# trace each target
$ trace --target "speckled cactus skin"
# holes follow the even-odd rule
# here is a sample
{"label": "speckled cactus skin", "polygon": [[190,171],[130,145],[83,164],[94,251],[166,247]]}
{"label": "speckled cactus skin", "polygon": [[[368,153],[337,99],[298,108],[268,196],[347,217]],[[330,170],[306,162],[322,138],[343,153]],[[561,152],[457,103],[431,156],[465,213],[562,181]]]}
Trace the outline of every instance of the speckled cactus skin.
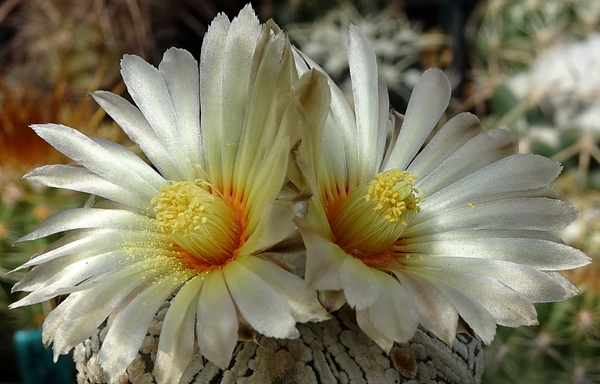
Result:
{"label": "speckled cactus skin", "polygon": [[[411,341],[405,344],[395,345],[388,356],[358,328],[354,320],[354,313],[347,307],[343,307],[333,319],[320,323],[299,324],[300,338],[295,340],[279,340],[258,335],[254,341],[238,341],[230,367],[226,370],[221,370],[197,354],[184,374],[180,383],[200,383],[279,384],[287,383],[308,384],[335,384],[340,383],[357,384],[418,383],[433,384],[442,383],[463,384],[480,383],[483,367],[481,343],[465,334],[459,334],[451,349],[443,342],[425,330],[419,329]],[[125,374],[120,377],[117,383],[146,384],[156,383],[152,374],[152,362],[155,357],[162,320],[168,306],[168,301],[156,316],[137,356]],[[98,362],[97,353],[106,332],[100,329],[97,333],[75,348],[74,357],[76,363],[78,383],[106,383]]]}

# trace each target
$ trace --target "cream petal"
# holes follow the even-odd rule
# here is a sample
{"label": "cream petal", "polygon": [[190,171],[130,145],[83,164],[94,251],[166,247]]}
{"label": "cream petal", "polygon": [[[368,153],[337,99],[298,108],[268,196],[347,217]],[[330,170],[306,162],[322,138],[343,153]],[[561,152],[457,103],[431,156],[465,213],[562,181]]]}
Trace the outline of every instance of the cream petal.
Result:
{"label": "cream petal", "polygon": [[421,196],[426,198],[430,195],[445,187],[482,168],[503,158],[516,153],[518,148],[515,139],[508,131],[499,129],[492,129],[473,138],[452,154],[437,167],[428,174],[424,175],[417,180],[415,186],[419,191]]}
{"label": "cream petal", "polygon": [[152,212],[152,207],[148,198],[137,194],[137,190],[132,191],[118,184],[114,184],[81,166],[75,165],[47,165],[36,168],[30,172],[23,176],[23,178],[36,183],[47,186],[52,187],[69,189],[87,193],[106,198],[125,205],[138,212]]}
{"label": "cream petal", "polygon": [[363,310],[356,310],[356,319],[357,323],[361,330],[387,353],[390,351],[394,344],[394,341],[387,337],[381,332],[375,326],[372,322],[372,318],[369,313],[367,309]]}
{"label": "cream petal", "polygon": [[180,132],[184,127],[178,127],[173,104],[164,79],[160,71],[136,55],[125,55],[121,62],[121,73],[130,95],[152,128],[158,139],[165,147],[173,160],[179,174],[185,176],[184,180],[191,176],[194,165],[181,144]]}
{"label": "cream petal", "polygon": [[356,119],[358,150],[359,154],[360,180],[365,180],[370,178],[378,171],[379,163],[383,155],[383,150],[387,133],[386,126],[389,104],[385,83],[379,81],[375,55],[365,35],[354,25],[350,25],[349,33],[348,57]]}
{"label": "cream petal", "polygon": [[184,285],[172,300],[163,322],[154,364],[154,375],[158,384],[177,384],[186,368],[192,359],[194,351],[194,333],[195,321],[198,303],[198,296],[203,283],[203,276],[195,276]]}
{"label": "cream petal", "polygon": [[425,257],[432,256],[439,256],[445,259],[448,263],[452,262],[451,257],[471,259],[488,259],[489,263],[494,260],[510,262],[524,265],[541,270],[554,271],[572,269],[589,264],[591,259],[582,252],[576,249],[561,243],[540,239],[520,238],[490,237],[488,238],[469,238],[445,240],[439,239],[434,241],[394,246],[394,252],[421,255]]}
{"label": "cream petal", "polygon": [[153,230],[154,226],[150,218],[135,213],[130,211],[88,208],[77,208],[57,213],[46,219],[36,226],[32,232],[16,241],[15,244],[26,241],[42,238],[57,233],[75,229],[90,228],[106,228],[136,230]]}
{"label": "cream petal", "polygon": [[402,127],[387,162],[383,165],[382,170],[386,171],[392,169],[404,170],[413,159],[429,135],[435,127],[449,102],[451,89],[448,80],[440,70],[432,68],[425,71],[415,87],[410,98]]}
{"label": "cream petal", "polygon": [[[502,196],[508,193],[516,191],[525,191],[547,186],[549,182],[555,179],[560,172],[561,168],[560,164],[542,156],[527,154],[516,154],[502,159],[472,173],[452,184],[428,196],[425,202],[420,204],[421,210],[434,209],[438,212],[449,206],[455,206],[461,203],[467,204],[476,201],[487,201],[482,199],[488,196]],[[470,161],[465,153],[464,161]]]}
{"label": "cream petal", "polygon": [[406,289],[393,277],[385,273],[377,271],[376,274],[381,286],[380,293],[376,300],[365,310],[368,314],[370,321],[381,334],[393,341],[400,343],[406,342],[412,338],[419,324],[419,317],[416,311],[414,302]]}
{"label": "cream petal", "polygon": [[[379,120],[376,153],[377,155],[375,165],[376,163],[376,170],[379,172],[386,152],[386,143],[388,136],[388,132],[391,131],[395,121],[394,118],[390,112],[389,98],[388,89],[383,76],[378,73],[379,111],[378,122]],[[364,174],[366,178],[373,175]]]}
{"label": "cream petal", "polygon": [[251,255],[265,250],[290,236],[296,227],[293,220],[295,216],[294,207],[294,203],[290,201],[275,200],[267,203],[264,207],[253,232],[246,242],[239,248],[238,255]]}
{"label": "cream petal", "polygon": [[367,266],[361,261],[351,256],[347,256],[341,265],[339,274],[342,286],[349,305],[357,310],[362,310],[373,304],[380,294],[382,289],[381,282],[376,276],[377,270],[374,270]]}
{"label": "cream petal", "polygon": [[196,331],[199,347],[202,354],[209,360],[221,368],[226,369],[229,365],[238,337],[238,318],[235,307],[224,279],[225,273],[220,270],[215,270],[206,276],[198,301]]}
{"label": "cream petal", "polygon": [[183,146],[192,164],[199,164],[203,166],[202,140],[200,126],[199,78],[199,74],[198,63],[188,51],[176,48],[170,48],[165,53],[163,59],[159,65],[159,71],[164,80],[173,105],[179,135],[178,139],[179,145]]}
{"label": "cream petal", "polygon": [[483,132],[479,119],[475,115],[468,113],[461,113],[449,120],[433,137],[411,163],[407,170],[412,173],[421,177],[430,173],[468,141],[479,134]]}
{"label": "cream petal", "polygon": [[307,287],[304,280],[269,261],[263,259],[259,257],[243,257],[238,261],[257,275],[283,297],[285,298],[290,306],[294,320],[298,322],[321,321],[326,320],[330,317],[320,304],[315,291]]}
{"label": "cream petal", "polygon": [[277,292],[260,277],[241,264],[234,261],[227,264],[223,272],[229,291],[238,309],[247,322],[258,332],[269,337],[282,338],[296,338],[300,335],[295,327],[295,321],[292,316],[290,306],[282,295]]}
{"label": "cream petal", "polygon": [[418,270],[407,271],[401,270],[393,270],[394,273],[404,287],[413,299],[417,313],[419,314],[419,323],[449,345],[454,341],[458,322],[458,313],[456,309],[443,295],[438,288],[431,284],[427,278],[423,276]]}
{"label": "cream petal", "polygon": [[[323,131],[323,139],[316,142],[323,147],[321,152],[328,154],[326,161],[336,162],[330,166],[331,170],[330,175],[320,180],[331,180],[335,178],[338,185],[344,185],[347,179],[348,185],[357,185],[359,181],[359,162],[356,118],[353,109],[346,96],[335,83],[318,64],[296,49],[294,50],[297,66],[302,74],[310,68],[315,68],[326,76],[330,90],[330,113],[327,117]],[[323,159],[318,151],[317,157]],[[314,137],[312,141],[316,141]]]}
{"label": "cream petal", "polygon": [[[150,200],[158,193],[157,185],[148,181],[127,166],[133,162],[136,168],[140,168],[139,160],[134,163],[130,157],[117,156],[90,138],[71,128],[56,124],[41,124],[39,125],[31,125],[32,129],[41,137],[62,153],[97,175],[130,191],[143,198]],[[147,166],[145,174],[149,174],[152,170]],[[115,143],[110,148],[114,151]],[[123,151],[118,152],[122,156]],[[98,140],[103,144],[106,142]]]}
{"label": "cream petal", "polygon": [[311,288],[319,290],[342,290],[342,285],[340,275],[340,271],[341,267],[348,255],[336,245],[326,238],[312,227],[306,220],[297,219],[296,222],[301,232],[306,248],[306,253],[307,259],[306,266],[305,279]]}
{"label": "cream petal", "polygon": [[140,110],[120,96],[106,91],[96,91],[91,94],[94,99],[122,129],[132,141],[140,147],[148,159],[154,164],[161,174],[170,180],[179,180],[183,178],[178,169],[175,167],[173,159],[163,144],[159,139],[146,119]]}
{"label": "cream petal", "polygon": [[[201,124],[203,132],[206,167],[214,183],[220,186],[231,188],[233,172],[233,159],[235,159],[248,106],[248,100],[253,73],[256,63],[252,64],[261,32],[261,26],[251,6],[247,5],[231,23],[223,16],[218,16],[211,24],[203,41],[200,59],[200,84]],[[270,33],[265,30],[263,37],[268,38]]]}
{"label": "cream petal", "polygon": [[421,273],[429,275],[437,281],[440,280],[452,285],[457,289],[468,294],[476,300],[496,319],[496,323],[500,325],[515,327],[526,325],[533,325],[537,324],[537,314],[532,303],[523,296],[512,289],[491,277],[483,275],[450,270],[439,271],[427,270],[422,270]]}
{"label": "cream petal", "polygon": [[258,164],[257,168],[261,169],[250,178],[237,185],[245,185],[247,189],[242,192],[245,196],[249,206],[247,207],[248,215],[248,231],[253,231],[258,224],[258,220],[262,217],[267,204],[275,199],[284,182],[287,169],[287,162],[289,155],[289,142],[288,138],[282,138],[282,140],[273,144],[273,148],[267,152],[266,157],[260,161],[256,158],[248,162],[252,164]]}
{"label": "cream petal", "polygon": [[186,280],[186,276],[176,273],[171,275],[160,277],[152,283],[147,288],[134,298],[129,303],[114,319],[108,331],[98,354],[100,363],[109,382],[113,382],[124,372],[133,360],[146,334],[151,321],[160,306],[169,295]]}
{"label": "cream petal", "polygon": [[469,292],[462,291],[443,281],[435,280],[432,284],[438,286],[440,291],[444,296],[456,309],[461,317],[485,344],[489,344],[493,341],[496,331],[496,321],[492,315],[476,300],[469,295]]}
{"label": "cream petal", "polygon": [[402,236],[407,237],[419,236],[447,231],[464,230],[486,230],[493,229],[506,230],[513,229],[546,231],[562,229],[576,218],[577,212],[570,206],[559,200],[544,198],[512,198],[514,199],[499,200],[483,203],[474,202],[472,207],[467,205],[450,210],[439,210],[437,216],[432,214],[426,215],[417,215],[412,223],[407,227]]}

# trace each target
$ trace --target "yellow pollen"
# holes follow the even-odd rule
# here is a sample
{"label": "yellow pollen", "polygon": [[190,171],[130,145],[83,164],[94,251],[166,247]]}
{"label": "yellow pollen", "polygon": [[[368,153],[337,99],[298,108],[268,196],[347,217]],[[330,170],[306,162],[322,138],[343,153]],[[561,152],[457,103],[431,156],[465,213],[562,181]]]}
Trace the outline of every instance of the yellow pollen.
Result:
{"label": "yellow pollen", "polygon": [[158,224],[166,234],[187,233],[194,229],[198,229],[199,225],[206,223],[207,219],[205,209],[206,202],[216,198],[195,184],[190,182],[169,182],[151,202],[155,207],[156,219]]}
{"label": "yellow pollen", "polygon": [[406,224],[402,216],[405,211],[412,211],[419,212],[418,203],[424,201],[422,198],[417,198],[418,190],[414,188],[413,180],[417,177],[410,172],[393,169],[388,171],[377,174],[371,182],[367,193],[364,197],[365,201],[374,203],[373,211],[378,212],[388,221],[392,223],[402,222],[402,224]]}

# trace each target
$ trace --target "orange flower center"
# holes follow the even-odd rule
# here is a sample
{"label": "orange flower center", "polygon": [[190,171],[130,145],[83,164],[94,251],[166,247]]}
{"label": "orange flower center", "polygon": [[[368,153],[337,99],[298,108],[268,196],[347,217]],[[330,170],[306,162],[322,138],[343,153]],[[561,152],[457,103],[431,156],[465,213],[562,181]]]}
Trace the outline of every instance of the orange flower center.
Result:
{"label": "orange flower center", "polygon": [[221,197],[211,194],[207,188],[208,184],[200,179],[194,182],[177,182],[169,181],[151,202],[154,206],[156,217],[156,223],[173,242],[178,259],[188,268],[204,271],[214,269],[222,266],[235,257],[236,250],[242,245],[243,224],[242,215],[228,205]]}

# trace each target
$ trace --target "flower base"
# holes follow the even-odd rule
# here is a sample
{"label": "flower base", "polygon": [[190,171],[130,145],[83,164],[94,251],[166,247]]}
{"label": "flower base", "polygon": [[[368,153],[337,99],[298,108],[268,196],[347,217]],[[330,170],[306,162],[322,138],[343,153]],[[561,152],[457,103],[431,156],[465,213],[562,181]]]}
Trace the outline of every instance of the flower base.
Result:
{"label": "flower base", "polygon": [[[276,383],[317,384],[357,383],[435,383],[439,382],[460,384],[479,383],[483,369],[483,355],[480,342],[465,334],[458,334],[452,348],[427,331],[420,328],[408,343],[395,345],[388,355],[357,327],[354,312],[345,306],[330,320],[319,323],[298,324],[300,339],[274,339],[259,335],[256,341],[240,341],[236,347],[230,366],[225,370],[220,369],[197,353],[183,375],[180,384],[227,383],[263,384]],[[169,303],[165,303],[154,319],[147,335],[137,356],[126,372],[117,380],[117,384],[150,384],[155,382],[152,372],[161,326]],[[78,384],[107,383],[100,367],[97,354],[106,333],[105,328],[100,328],[97,333],[76,347],[74,353]]]}

